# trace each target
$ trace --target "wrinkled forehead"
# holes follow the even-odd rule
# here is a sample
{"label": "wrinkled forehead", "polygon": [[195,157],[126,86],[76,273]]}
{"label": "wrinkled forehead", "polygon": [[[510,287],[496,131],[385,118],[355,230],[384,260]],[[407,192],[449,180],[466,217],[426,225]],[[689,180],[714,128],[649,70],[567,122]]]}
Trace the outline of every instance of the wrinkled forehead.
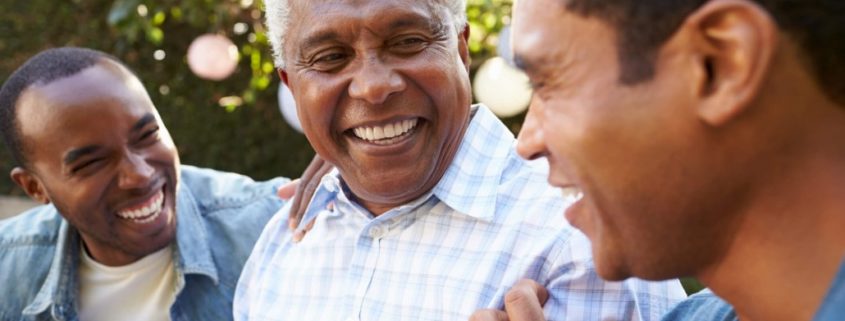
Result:
{"label": "wrinkled forehead", "polygon": [[[357,16],[368,13],[371,15],[361,15],[366,16],[372,15],[373,11],[378,11],[399,8],[405,8],[420,7],[430,12],[442,8],[446,8],[446,0],[289,0],[290,10],[291,16],[300,15],[316,14],[320,15],[325,14],[331,14],[339,17],[348,16]],[[322,19],[321,22],[329,22],[328,19]]]}
{"label": "wrinkled forehead", "polygon": [[[401,24],[423,24],[430,27],[437,27],[449,25],[453,22],[447,8],[439,1],[427,0],[423,1],[409,0],[376,0],[372,1],[352,0],[316,0],[314,1],[292,1],[289,23],[291,28],[286,34],[288,41],[310,39],[317,35],[328,33],[348,33],[359,32],[363,29],[376,32]],[[312,23],[319,20],[321,23]]]}

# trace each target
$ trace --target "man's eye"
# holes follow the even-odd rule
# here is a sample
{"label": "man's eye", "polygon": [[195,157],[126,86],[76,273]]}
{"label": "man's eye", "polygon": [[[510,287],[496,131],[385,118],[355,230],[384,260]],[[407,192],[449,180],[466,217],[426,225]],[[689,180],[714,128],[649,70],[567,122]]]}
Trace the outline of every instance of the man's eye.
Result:
{"label": "man's eye", "polygon": [[156,127],[143,133],[139,139],[141,141],[145,141],[154,139],[158,138],[159,129],[160,128]]}
{"label": "man's eye", "polygon": [[312,65],[317,69],[321,70],[325,70],[332,69],[337,67],[345,61],[347,57],[347,54],[342,52],[331,52],[316,57]]}
{"label": "man's eye", "polygon": [[540,82],[530,81],[529,84],[530,88],[535,92],[542,89],[545,85],[545,83],[544,82]]}
{"label": "man's eye", "polygon": [[317,59],[318,62],[329,62],[336,61],[342,59],[344,55],[340,53],[330,53],[332,54],[327,54],[322,56]]}
{"label": "man's eye", "polygon": [[104,158],[93,158],[95,159],[88,160],[84,162],[73,168],[72,169],[72,173],[76,173],[87,168],[90,168],[104,160]]}
{"label": "man's eye", "polygon": [[423,49],[424,45],[427,43],[426,39],[419,37],[405,37],[397,40],[392,43],[392,47],[396,50],[403,52],[417,52]]}
{"label": "man's eye", "polygon": [[396,42],[396,45],[403,46],[414,45],[419,44],[424,42],[424,40],[420,38],[414,37],[409,37],[407,38],[403,38]]}

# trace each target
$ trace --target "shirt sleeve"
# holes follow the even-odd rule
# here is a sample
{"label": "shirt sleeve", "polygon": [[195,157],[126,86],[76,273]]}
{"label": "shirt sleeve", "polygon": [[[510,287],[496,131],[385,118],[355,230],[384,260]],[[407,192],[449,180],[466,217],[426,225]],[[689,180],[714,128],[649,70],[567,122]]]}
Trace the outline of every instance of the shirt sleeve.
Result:
{"label": "shirt sleeve", "polygon": [[553,261],[549,280],[545,285],[549,292],[549,298],[544,307],[547,319],[556,321],[595,320],[609,321],[616,320],[631,320],[658,321],[673,306],[684,299],[686,295],[678,279],[659,282],[649,282],[634,278],[619,282],[611,282],[601,279],[596,272],[590,251],[590,244],[586,237],[579,232],[573,234],[565,247]]}
{"label": "shirt sleeve", "polygon": [[273,302],[276,298],[268,298],[273,292],[264,291],[265,275],[271,266],[272,257],[281,243],[288,236],[287,220],[292,202],[287,202],[271,219],[264,229],[249,257],[243,269],[236,288],[233,305],[233,316],[235,321],[244,321],[252,319],[258,320],[263,318],[255,314],[262,311],[254,308],[264,305],[259,299],[266,301]]}

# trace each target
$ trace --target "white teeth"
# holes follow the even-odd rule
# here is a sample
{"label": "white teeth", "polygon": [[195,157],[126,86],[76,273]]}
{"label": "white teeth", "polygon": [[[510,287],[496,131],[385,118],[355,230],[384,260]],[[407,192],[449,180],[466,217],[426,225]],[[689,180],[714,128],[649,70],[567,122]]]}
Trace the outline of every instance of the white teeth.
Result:
{"label": "white teeth", "polygon": [[147,223],[155,219],[160,214],[164,201],[163,192],[160,191],[150,199],[146,205],[139,209],[119,211],[118,215],[125,219],[130,219],[138,223]]}
{"label": "white teeth", "polygon": [[583,193],[579,188],[575,187],[563,187],[565,188],[561,188],[564,200],[569,204],[573,204],[573,203],[577,202],[583,198]]}
{"label": "white teeth", "polygon": [[418,121],[417,119],[412,119],[408,120],[404,120],[382,126],[366,127],[358,127],[353,129],[354,135],[361,139],[369,141],[374,141],[393,138],[404,134],[408,132],[416,126]]}
{"label": "white teeth", "polygon": [[394,129],[394,125],[390,124],[389,124],[384,127],[384,135],[387,137],[395,137],[396,135]]}

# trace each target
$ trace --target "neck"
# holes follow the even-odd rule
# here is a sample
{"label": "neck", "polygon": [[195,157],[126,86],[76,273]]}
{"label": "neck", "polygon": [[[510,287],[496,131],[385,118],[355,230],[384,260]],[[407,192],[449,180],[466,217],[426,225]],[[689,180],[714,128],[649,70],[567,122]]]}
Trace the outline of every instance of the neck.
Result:
{"label": "neck", "polygon": [[845,233],[841,230],[845,223],[845,153],[837,136],[827,136],[830,132],[821,134],[821,140],[829,144],[806,144],[803,150],[790,150],[784,154],[799,155],[787,161],[783,159],[772,160],[776,169],[755,185],[755,190],[734,240],[722,259],[712,266],[701,271],[697,276],[717,294],[732,304],[742,319],[748,321],[811,320],[824,298],[843,260],[845,253]]}

